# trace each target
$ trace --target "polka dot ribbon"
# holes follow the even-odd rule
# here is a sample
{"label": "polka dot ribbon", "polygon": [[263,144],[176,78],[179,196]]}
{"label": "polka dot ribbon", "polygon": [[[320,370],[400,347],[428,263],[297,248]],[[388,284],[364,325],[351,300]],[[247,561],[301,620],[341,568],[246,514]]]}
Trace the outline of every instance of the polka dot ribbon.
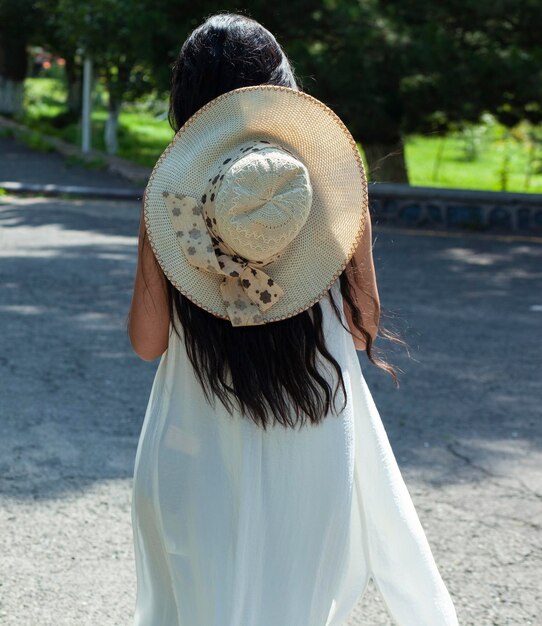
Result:
{"label": "polka dot ribbon", "polygon": [[194,198],[165,191],[163,195],[170,219],[180,247],[189,263],[193,266],[210,273],[220,274],[225,277],[220,286],[222,298],[229,318],[233,326],[256,325],[265,323],[261,312],[267,311],[284,293],[282,288],[257,266],[264,266],[279,258],[279,254],[262,262],[250,261],[226,249],[226,244],[209,229],[204,218],[201,204]]}

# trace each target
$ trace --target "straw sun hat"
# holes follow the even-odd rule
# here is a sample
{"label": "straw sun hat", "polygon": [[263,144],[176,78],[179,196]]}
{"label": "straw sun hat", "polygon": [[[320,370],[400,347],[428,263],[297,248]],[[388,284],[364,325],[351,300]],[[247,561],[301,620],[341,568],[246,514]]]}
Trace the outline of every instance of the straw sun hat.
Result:
{"label": "straw sun hat", "polygon": [[332,110],[313,97],[290,88],[265,85],[237,89],[221,95],[197,111],[177,133],[154,167],[144,194],[144,218],[150,243],[162,270],[173,285],[196,305],[236,326],[263,324],[289,318],[311,307],[325,294],[347,265],[361,238],[367,218],[368,200],[366,176],[356,144],[346,127]]}

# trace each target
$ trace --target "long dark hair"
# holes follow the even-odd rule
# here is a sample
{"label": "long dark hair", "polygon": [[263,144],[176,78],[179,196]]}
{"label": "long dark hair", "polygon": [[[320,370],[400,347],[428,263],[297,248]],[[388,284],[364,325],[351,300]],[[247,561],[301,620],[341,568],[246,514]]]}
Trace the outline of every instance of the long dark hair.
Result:
{"label": "long dark hair", "polygon": [[[207,399],[214,402],[217,397],[231,414],[235,407],[265,430],[270,421],[292,429],[302,425],[309,419],[312,424],[317,424],[330,412],[337,413],[335,405],[338,393],[342,388],[343,408],[346,400],[345,385],[339,364],[327,347],[323,333],[322,310],[318,303],[306,311],[286,320],[257,326],[233,327],[229,321],[214,316],[195,305],[165,279],[173,331],[181,338],[175,319],[175,311],[182,327],[187,354]],[[170,126],[176,131],[201,107],[216,97],[235,88],[261,84],[272,84],[299,89],[293,70],[284,52],[272,34],[256,21],[241,15],[224,13],[212,16],[192,32],[185,42],[173,67],[169,112]],[[360,335],[365,339],[367,355],[371,362],[395,375],[393,368],[373,354],[372,337],[363,326],[362,314],[354,304],[353,291],[347,275],[344,271],[340,277],[341,293],[352,314],[353,321]],[[316,366],[318,353],[328,362],[338,376],[334,390]],[[331,303],[340,320],[340,312],[330,293]]]}

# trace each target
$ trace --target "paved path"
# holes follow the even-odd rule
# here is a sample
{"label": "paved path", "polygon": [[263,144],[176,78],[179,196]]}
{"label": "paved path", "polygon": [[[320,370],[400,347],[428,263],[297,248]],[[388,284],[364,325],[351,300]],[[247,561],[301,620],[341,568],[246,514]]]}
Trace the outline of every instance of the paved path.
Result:
{"label": "paved path", "polygon": [[11,138],[0,137],[0,182],[15,182],[48,185],[48,184],[70,186],[70,185],[102,188],[107,187],[127,189],[138,189],[141,188],[123,177],[101,169],[86,168],[79,165],[70,165],[70,161],[57,152],[36,152]]}
{"label": "paved path", "polygon": [[[139,206],[131,203],[83,202],[3,197],[0,206],[0,619],[2,626],[130,626],[135,594],[135,581],[130,520],[131,477],[137,441],[157,362],[145,363],[132,354],[125,327],[135,268]],[[440,569],[454,599],[462,626],[504,626],[542,623],[541,557],[542,487],[540,340],[542,333],[542,243],[531,240],[506,241],[472,236],[436,236],[377,230],[375,253],[382,300],[411,346],[411,358],[402,353],[390,355],[403,370],[400,389],[396,391],[388,377],[361,361]],[[392,624],[373,589],[350,620],[349,626],[376,626]]]}

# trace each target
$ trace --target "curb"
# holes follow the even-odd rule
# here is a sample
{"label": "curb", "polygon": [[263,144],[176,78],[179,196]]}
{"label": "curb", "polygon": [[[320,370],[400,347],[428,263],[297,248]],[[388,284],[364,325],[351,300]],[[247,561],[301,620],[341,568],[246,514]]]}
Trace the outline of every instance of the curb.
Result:
{"label": "curb", "polygon": [[72,186],[66,186],[50,184],[45,185],[39,184],[12,182],[8,181],[4,182],[0,182],[0,188],[13,194],[33,194],[43,196],[56,197],[67,196],[77,198],[112,199],[113,200],[142,200],[144,189],[139,189],[100,188],[94,187]]}
{"label": "curb", "polygon": [[372,213],[381,225],[387,224],[393,226],[437,229],[447,231],[460,229],[470,231],[512,233],[527,233],[538,235],[542,234],[542,194],[441,188],[414,187],[398,184],[374,183],[369,185],[370,204]]}

